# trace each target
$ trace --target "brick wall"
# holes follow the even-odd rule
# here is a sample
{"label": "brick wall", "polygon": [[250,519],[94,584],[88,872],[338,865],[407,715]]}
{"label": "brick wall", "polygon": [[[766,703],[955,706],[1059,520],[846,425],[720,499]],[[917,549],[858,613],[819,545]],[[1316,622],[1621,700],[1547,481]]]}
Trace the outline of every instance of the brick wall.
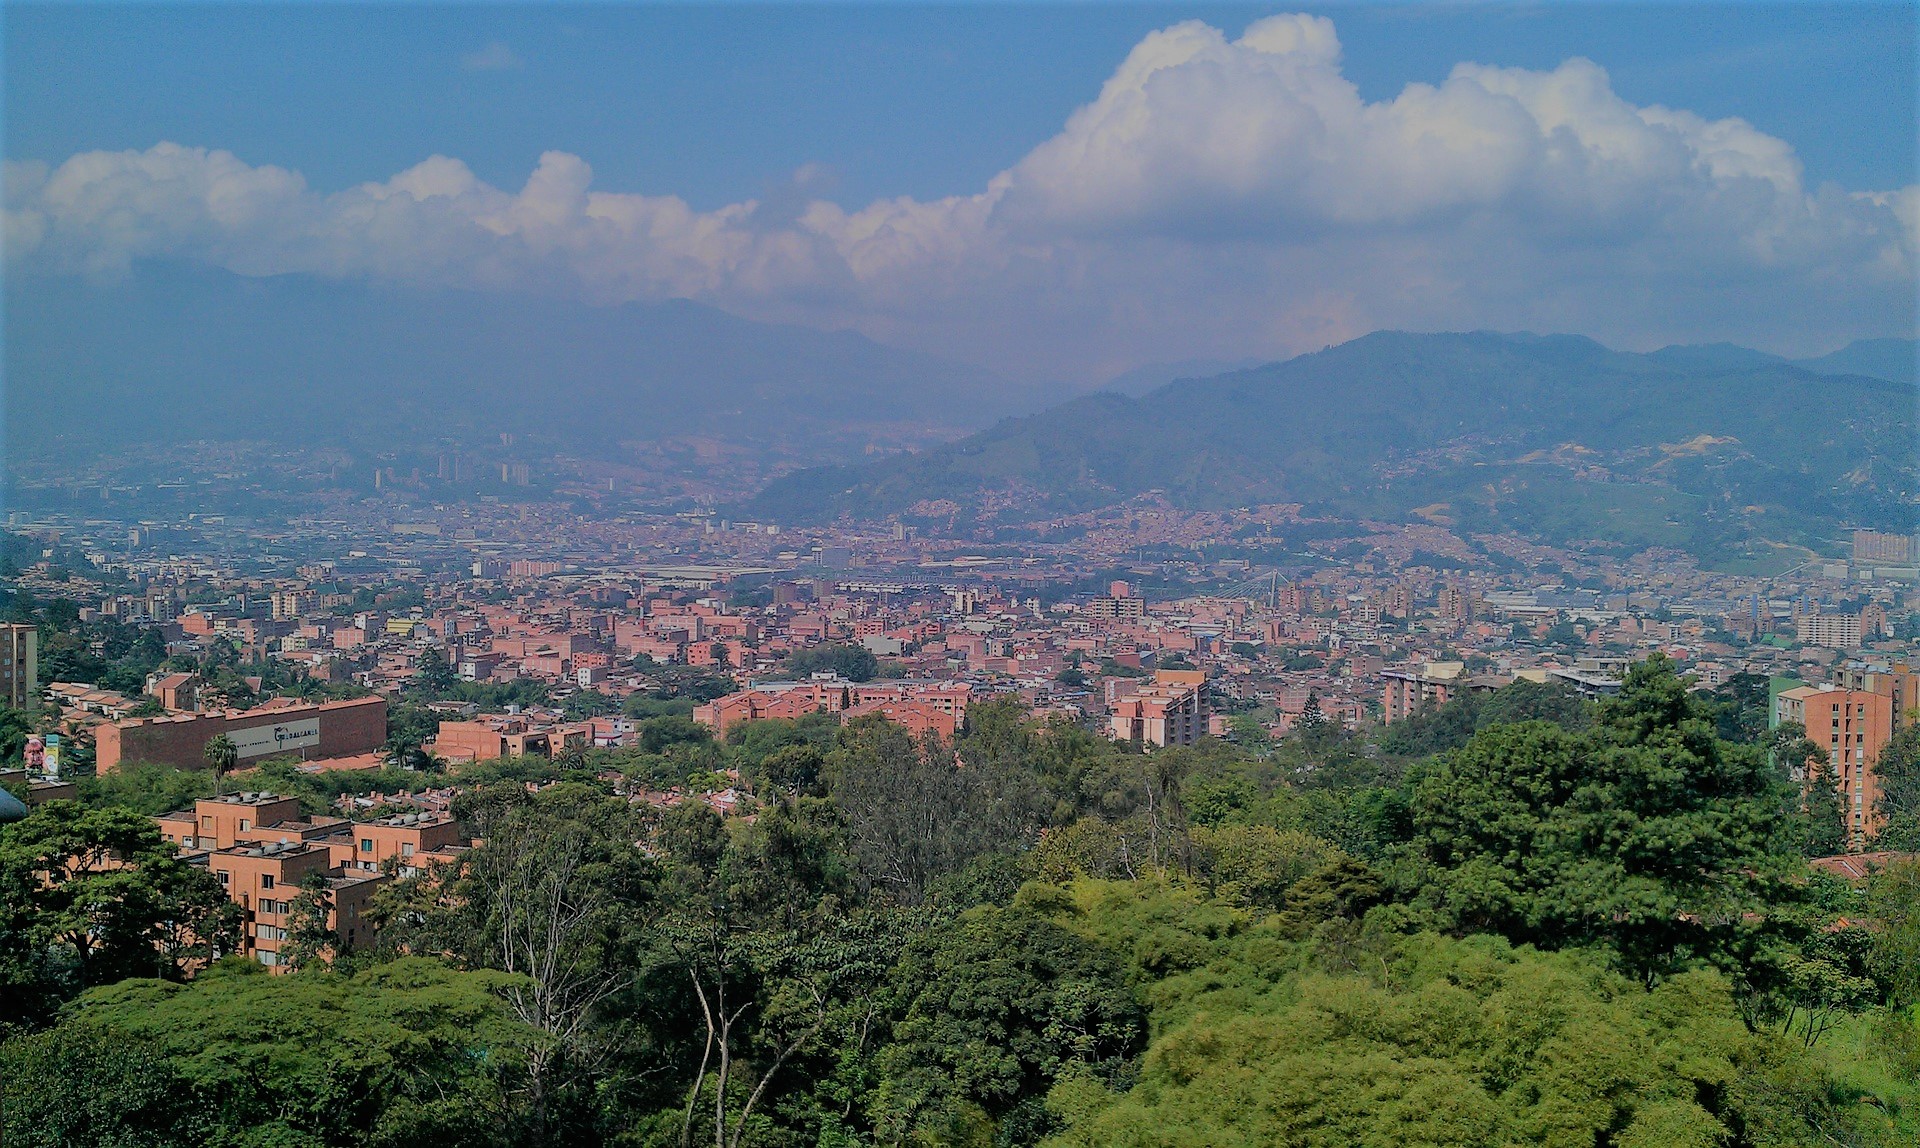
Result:
{"label": "brick wall", "polygon": [[[98,770],[111,770],[123,762],[159,762],[183,768],[204,768],[206,743],[220,734],[318,717],[319,744],[304,751],[309,758],[347,756],[375,751],[386,741],[386,701],[380,697],[258,710],[232,715],[224,713],[173,716],[103,724],[95,728]],[[256,763],[273,755],[244,760],[242,764]]]}

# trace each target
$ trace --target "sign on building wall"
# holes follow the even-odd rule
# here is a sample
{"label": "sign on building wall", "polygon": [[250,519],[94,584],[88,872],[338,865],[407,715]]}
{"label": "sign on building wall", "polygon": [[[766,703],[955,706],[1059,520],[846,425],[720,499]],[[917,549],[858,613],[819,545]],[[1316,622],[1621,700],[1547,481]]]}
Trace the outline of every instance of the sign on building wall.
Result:
{"label": "sign on building wall", "polygon": [[263,726],[228,731],[227,735],[236,748],[239,759],[294,751],[311,747],[317,747],[320,741],[320,722],[317,717],[270,726]]}

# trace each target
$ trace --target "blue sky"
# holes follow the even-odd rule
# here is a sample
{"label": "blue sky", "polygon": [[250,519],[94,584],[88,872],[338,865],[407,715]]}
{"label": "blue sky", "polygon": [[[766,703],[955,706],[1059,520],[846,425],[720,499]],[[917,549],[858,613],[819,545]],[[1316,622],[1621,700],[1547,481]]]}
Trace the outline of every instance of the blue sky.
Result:
{"label": "blue sky", "polygon": [[[1285,6],[1263,5],[369,5],[49,5],[12,2],[5,6],[6,156],[57,161],[79,150],[144,148],[161,139],[230,149],[250,161],[298,168],[320,189],[383,178],[433,153],[459,156],[492,183],[517,182],[549,148],[580,154],[611,187],[680,194],[703,209],[758,195],[808,162],[833,169],[828,196],[852,206],[882,196],[934,197],[970,192],[1058,128],[1146,32],[1194,17],[1231,30]],[[1855,187],[1896,187],[1915,179],[1916,19],[1913,5],[1304,5],[1335,17],[1345,49],[1345,71],[1368,99],[1389,98],[1410,81],[1440,82],[1458,60],[1542,69],[1581,55],[1605,65],[1624,98],[1743,118],[1796,146],[1812,178]],[[504,46],[515,65],[491,70],[462,66],[494,44]]]}
{"label": "blue sky", "polygon": [[[1388,325],[1580,330],[1629,347],[1725,337],[1808,354],[1857,336],[1911,333],[1915,234],[1915,8],[1910,5],[1352,5],[302,6],[40,5],[4,6],[9,269],[112,276],[142,259],[196,259],[248,273],[413,279],[447,287],[568,291],[588,303],[687,296],[760,318],[842,327],[1023,372],[1095,374],[1155,359],[1261,357]],[[1331,18],[1281,26],[1256,49],[1241,34],[1264,17],[1290,11]],[[1124,91],[1123,60],[1170,66]]]}

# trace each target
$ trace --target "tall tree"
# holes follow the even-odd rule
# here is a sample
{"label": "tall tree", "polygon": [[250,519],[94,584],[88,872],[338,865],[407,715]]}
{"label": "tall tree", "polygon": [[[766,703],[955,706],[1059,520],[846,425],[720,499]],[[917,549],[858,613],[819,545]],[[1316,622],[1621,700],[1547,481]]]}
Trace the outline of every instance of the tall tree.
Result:
{"label": "tall tree", "polygon": [[225,733],[216,735],[208,741],[203,751],[203,756],[214,775],[216,796],[222,792],[225,777],[234,769],[238,761],[238,751],[236,745]]}
{"label": "tall tree", "polygon": [[559,785],[530,797],[522,786],[508,782],[471,796],[458,810],[484,843],[465,853],[451,871],[435,870],[398,883],[378,898],[374,920],[389,945],[409,951],[444,954],[465,967],[494,969],[517,976],[500,989],[512,1015],[533,1037],[524,1050],[531,1117],[536,1128],[545,1128],[557,1094],[575,1085],[583,1087],[619,1046],[623,1025],[608,1006],[632,986],[646,924],[656,914],[655,866],[636,845],[641,833],[626,805],[578,785]]}
{"label": "tall tree", "polygon": [[857,1055],[878,1021],[878,992],[909,934],[898,918],[846,910],[843,899],[853,887],[837,844],[837,815],[826,801],[802,799],[773,805],[751,824],[729,834],[704,806],[684,806],[669,815],[660,835],[671,860],[672,908],[660,924],[661,964],[690,986],[702,1040],[687,1052],[692,1069],[680,1122],[680,1143],[688,1146],[703,1131],[717,1148],[740,1148],[783,1069],[832,1040]]}
{"label": "tall tree", "polygon": [[30,1019],[73,991],[130,977],[183,977],[196,966],[238,946],[240,915],[210,872],[182,861],[149,817],[119,808],[90,809],[74,802],[56,801],[35,808],[27,818],[0,829],[0,1000],[0,1021]]}
{"label": "tall tree", "polygon": [[1776,868],[1768,850],[1778,826],[1780,802],[1762,751],[1723,743],[1664,657],[1630,669],[1620,695],[1601,706],[1593,732],[1580,736],[1540,721],[1491,728],[1436,763],[1417,784],[1413,814],[1422,895],[1463,930],[1486,929],[1547,946],[1598,944],[1612,948],[1626,967],[1647,978],[1724,951],[1741,928],[1742,915],[1761,907]]}
{"label": "tall tree", "polygon": [[1897,731],[1881,752],[1875,763],[1875,771],[1882,790],[1875,810],[1883,820],[1877,843],[1880,849],[1920,852],[1920,722],[1910,721]]}

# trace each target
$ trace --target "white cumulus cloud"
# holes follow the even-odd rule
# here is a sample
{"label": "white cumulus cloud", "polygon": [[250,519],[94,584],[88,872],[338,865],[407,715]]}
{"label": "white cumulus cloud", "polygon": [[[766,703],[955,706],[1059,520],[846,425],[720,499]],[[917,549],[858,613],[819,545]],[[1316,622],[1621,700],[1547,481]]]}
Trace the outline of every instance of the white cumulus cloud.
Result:
{"label": "white cumulus cloud", "polygon": [[146,258],[195,258],[254,275],[300,272],[474,288],[566,291],[593,302],[691,297],[755,317],[859,328],[877,337],[978,360],[1013,373],[1091,377],[1148,359],[1284,354],[1383,327],[1567,329],[1626,345],[1731,337],[1787,351],[1817,350],[1849,336],[1910,332],[1920,229],[1920,190],[1810,187],[1792,147],[1745,122],[1624,101],[1599,64],[1575,58],[1548,72],[1460,63],[1441,85],[1411,84],[1391,100],[1367,102],[1341,71],[1341,45],[1330,20],[1290,14],[1257,21],[1236,39],[1199,21],[1149,34],[1061,130],[974,193],[940,200],[888,199],[852,210],[802,194],[815,178],[796,176],[793,203],[744,202],[702,213],[679,198],[597,190],[583,158],[551,151],[517,192],[484,184],[459,160],[435,156],[383,182],[322,194],[285,169],[250,165],[227,152],[163,143],[145,151],[83,153],[56,165],[8,164],[4,242],[14,268],[113,276]]}

